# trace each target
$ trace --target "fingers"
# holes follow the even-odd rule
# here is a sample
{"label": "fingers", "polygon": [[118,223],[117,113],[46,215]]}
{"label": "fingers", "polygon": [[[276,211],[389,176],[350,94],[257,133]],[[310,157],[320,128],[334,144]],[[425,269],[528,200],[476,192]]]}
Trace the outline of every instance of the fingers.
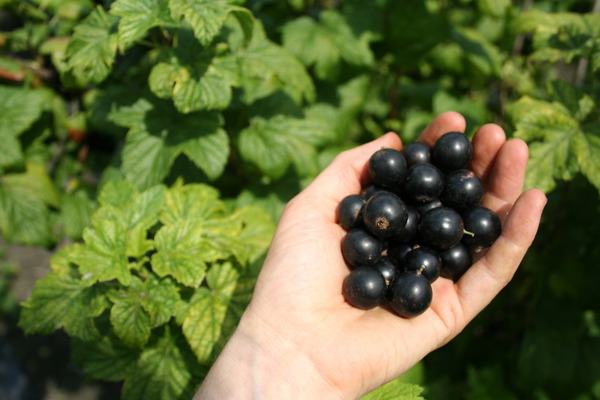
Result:
{"label": "fingers", "polygon": [[501,235],[480,260],[469,269],[456,285],[458,296],[467,321],[471,320],[474,316],[484,308],[511,279],[535,237],[546,202],[546,197],[543,192],[536,189],[531,189],[523,193],[518,197],[505,221]]}
{"label": "fingers", "polygon": [[[367,180],[367,162],[371,155],[377,150],[383,147],[401,149],[401,141],[397,134],[390,132],[375,140],[351,150],[346,151],[337,156],[334,160],[315,180],[309,187],[311,191],[321,191],[332,194],[338,201],[347,195],[359,192],[361,187]],[[455,112],[445,112],[436,117],[424,130],[418,139],[431,145],[444,133],[452,131],[464,131],[466,123],[463,116]]]}
{"label": "fingers", "polygon": [[426,127],[417,140],[432,146],[442,134],[449,132],[454,131],[464,132],[466,127],[466,122],[464,118],[461,114],[455,112],[449,111],[440,114]]}
{"label": "fingers", "polygon": [[473,149],[473,156],[470,165],[470,169],[474,171],[484,182],[487,180],[491,168],[494,164],[497,155],[500,149],[506,140],[506,136],[502,128],[495,124],[486,124],[479,128],[473,137],[472,141]]}
{"label": "fingers", "polygon": [[502,220],[505,220],[507,211],[521,193],[524,185],[525,173],[529,155],[528,147],[526,143],[519,139],[511,139],[504,144],[500,149],[493,165],[490,170],[488,178],[485,182],[486,184],[486,196],[483,204],[488,207],[496,211]]}

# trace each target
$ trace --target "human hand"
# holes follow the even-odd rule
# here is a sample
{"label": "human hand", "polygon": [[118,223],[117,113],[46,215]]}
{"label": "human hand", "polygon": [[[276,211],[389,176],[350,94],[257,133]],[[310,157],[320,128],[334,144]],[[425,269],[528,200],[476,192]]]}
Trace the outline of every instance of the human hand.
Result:
{"label": "human hand", "polygon": [[[346,195],[358,193],[368,178],[366,167],[371,154],[382,147],[402,148],[397,134],[389,133],[374,141],[341,154],[303,191],[286,206],[256,286],[252,300],[235,333],[213,367],[198,393],[198,398],[229,398],[235,393],[228,382],[246,390],[244,398],[326,398],[347,399],[357,398],[402,374],[429,353],[455,337],[498,293],[511,279],[535,236],[546,200],[544,193],[534,189],[522,192],[528,153],[527,145],[519,139],[507,140],[501,128],[489,123],[479,129],[473,139],[473,159],[469,167],[482,178],[486,191],[483,205],[496,211],[503,222],[502,235],[456,283],[442,277],[433,283],[433,302],[424,313],[412,319],[402,318],[383,308],[361,310],[348,305],[342,294],[342,283],[349,270],[342,256],[340,244],[345,232],[337,223],[336,207]],[[446,131],[465,131],[465,120],[458,114],[450,112],[439,115],[422,133],[419,140],[431,145]],[[231,396],[221,396],[225,389]]]}

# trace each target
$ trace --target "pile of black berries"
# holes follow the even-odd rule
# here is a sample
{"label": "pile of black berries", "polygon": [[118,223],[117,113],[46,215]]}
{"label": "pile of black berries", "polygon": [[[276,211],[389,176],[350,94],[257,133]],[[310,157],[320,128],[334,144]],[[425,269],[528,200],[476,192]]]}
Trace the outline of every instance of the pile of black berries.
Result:
{"label": "pile of black berries", "polygon": [[361,194],[349,195],[342,200],[338,209],[339,224],[348,231],[341,244],[342,253],[351,270],[343,284],[343,293],[347,301],[354,306],[363,309],[384,305],[403,317],[417,316],[428,308],[432,300],[431,283],[440,277],[457,281],[473,262],[474,255],[491,246],[501,232],[501,222],[496,213],[480,204],[485,193],[480,177],[467,168],[472,156],[472,144],[462,132],[449,132],[440,137],[432,147],[420,142],[409,143],[402,151],[383,147],[371,156],[368,166],[370,185],[362,190]]}

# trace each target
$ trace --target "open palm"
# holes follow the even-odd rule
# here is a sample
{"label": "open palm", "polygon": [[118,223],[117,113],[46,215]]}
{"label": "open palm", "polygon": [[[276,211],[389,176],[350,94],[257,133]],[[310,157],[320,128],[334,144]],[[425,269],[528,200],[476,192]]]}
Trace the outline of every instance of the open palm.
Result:
{"label": "open palm", "polygon": [[[503,232],[496,242],[467,272],[457,283],[441,278],[433,282],[433,300],[429,309],[415,318],[404,319],[380,307],[366,311],[354,308],[345,301],[341,291],[343,279],[350,272],[340,252],[340,243],[346,232],[336,222],[337,205],[345,196],[359,192],[367,177],[366,166],[372,153],[382,147],[402,148],[398,135],[390,133],[374,141],[341,154],[303,191],[286,206],[256,287],[253,298],[238,328],[253,336],[259,329],[260,340],[292,358],[301,355],[319,375],[322,382],[336,398],[357,398],[403,373],[430,352],[446,343],[460,332],[494,297],[510,280],[534,238],[546,200],[544,194],[536,190],[522,191],[528,155],[527,145],[518,139],[507,140],[501,128],[491,124],[480,127],[473,139],[473,159],[470,166],[483,180],[486,190],[483,204],[497,212],[503,222]],[[432,145],[441,134],[450,131],[465,131],[465,121],[459,114],[448,112],[437,117],[420,136],[419,140]]]}

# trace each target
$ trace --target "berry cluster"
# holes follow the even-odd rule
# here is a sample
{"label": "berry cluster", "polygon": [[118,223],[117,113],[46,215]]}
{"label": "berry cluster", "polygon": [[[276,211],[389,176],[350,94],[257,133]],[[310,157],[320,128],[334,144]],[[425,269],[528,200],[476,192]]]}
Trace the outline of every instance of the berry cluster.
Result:
{"label": "berry cluster", "polygon": [[343,283],[343,293],[347,301],[358,308],[368,309],[384,304],[402,317],[414,317],[424,312],[430,305],[432,298],[431,283],[441,276],[456,281],[472,264],[474,255],[490,246],[501,233],[501,222],[495,212],[481,205],[484,189],[480,178],[467,168],[472,156],[472,144],[462,132],[448,132],[439,138],[432,148],[420,141],[409,144],[401,151],[385,147],[377,151],[369,159],[370,186],[363,188],[361,193],[345,197],[338,206],[338,217],[340,225],[347,230],[341,246],[343,257],[352,270]]}

